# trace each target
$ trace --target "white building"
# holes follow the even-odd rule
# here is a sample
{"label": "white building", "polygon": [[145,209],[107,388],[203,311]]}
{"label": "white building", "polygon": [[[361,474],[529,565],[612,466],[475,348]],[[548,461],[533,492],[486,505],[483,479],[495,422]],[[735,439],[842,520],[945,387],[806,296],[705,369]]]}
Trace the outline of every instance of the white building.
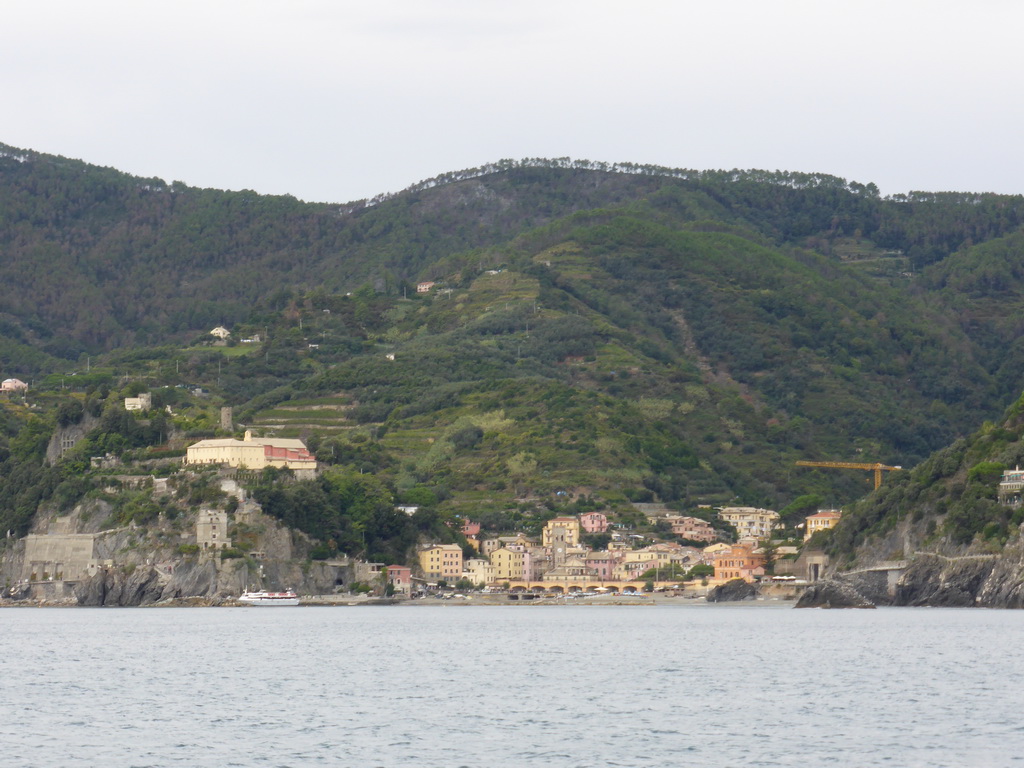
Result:
{"label": "white building", "polygon": [[149,410],[152,406],[152,397],[151,393],[143,393],[136,397],[128,397],[124,398],[124,408],[128,411],[142,411]]}
{"label": "white building", "polygon": [[771,510],[749,507],[725,507],[718,512],[721,519],[732,524],[736,529],[739,538],[763,539],[768,538],[772,530],[779,521],[779,514]]}

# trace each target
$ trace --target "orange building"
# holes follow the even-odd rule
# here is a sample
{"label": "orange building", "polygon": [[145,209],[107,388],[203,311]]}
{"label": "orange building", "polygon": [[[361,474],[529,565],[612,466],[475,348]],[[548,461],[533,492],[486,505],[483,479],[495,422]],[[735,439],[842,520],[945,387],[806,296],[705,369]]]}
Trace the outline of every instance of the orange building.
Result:
{"label": "orange building", "polygon": [[763,575],[766,559],[763,553],[754,550],[751,545],[743,544],[735,544],[727,550],[716,554],[714,558],[715,580],[720,581],[728,581],[734,579],[742,579],[748,582],[753,582],[755,578]]}

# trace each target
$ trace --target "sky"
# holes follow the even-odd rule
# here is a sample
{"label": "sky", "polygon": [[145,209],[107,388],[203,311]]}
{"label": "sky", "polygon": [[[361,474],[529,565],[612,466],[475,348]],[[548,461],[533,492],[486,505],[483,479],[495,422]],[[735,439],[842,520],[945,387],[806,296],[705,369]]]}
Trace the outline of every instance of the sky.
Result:
{"label": "sky", "polygon": [[425,178],[506,158],[561,157],[698,169],[753,168],[825,173],[879,186],[884,195],[918,190],[1024,193],[1024,44],[1024,4],[1014,0],[772,0],[636,0],[613,2],[602,0],[286,0],[117,1],[9,0],[0,6],[0,143],[199,187],[289,194],[304,200],[341,203],[399,190]]}

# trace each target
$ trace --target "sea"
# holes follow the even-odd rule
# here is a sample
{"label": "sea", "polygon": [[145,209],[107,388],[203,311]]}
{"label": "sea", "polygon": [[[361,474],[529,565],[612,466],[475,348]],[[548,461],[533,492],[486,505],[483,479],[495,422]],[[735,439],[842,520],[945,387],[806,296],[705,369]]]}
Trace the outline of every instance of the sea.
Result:
{"label": "sea", "polygon": [[0,767],[97,766],[415,766],[420,767],[765,766],[1008,766],[1024,764],[1024,612],[959,609],[796,610],[779,603],[724,605],[533,605],[489,607],[441,604],[420,606],[257,608],[16,608],[0,610]]}

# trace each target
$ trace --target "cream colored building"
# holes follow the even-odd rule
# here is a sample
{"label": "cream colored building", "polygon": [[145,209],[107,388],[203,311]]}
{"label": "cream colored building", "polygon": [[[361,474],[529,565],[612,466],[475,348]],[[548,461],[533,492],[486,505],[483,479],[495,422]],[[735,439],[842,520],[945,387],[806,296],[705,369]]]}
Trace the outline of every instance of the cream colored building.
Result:
{"label": "cream colored building", "polygon": [[749,507],[725,507],[718,512],[721,519],[732,524],[736,529],[739,538],[765,539],[769,537],[772,530],[779,520],[779,514],[771,510]]}
{"label": "cream colored building", "polygon": [[475,584],[490,584],[496,580],[496,569],[494,565],[482,558],[472,558],[464,561],[462,577],[471,581]]}
{"label": "cream colored building", "polygon": [[267,467],[287,468],[294,470],[316,470],[317,462],[301,440],[281,438],[257,438],[252,436],[251,432],[246,431],[244,439],[238,440],[233,438],[201,440],[187,448],[186,465],[205,465],[216,464],[245,469],[261,470]]}
{"label": "cream colored building", "polygon": [[420,551],[419,556],[420,567],[426,578],[449,580],[456,580],[461,577],[463,570],[463,555],[462,548],[456,544],[448,544],[429,547]]}
{"label": "cream colored building", "polygon": [[672,560],[672,552],[646,549],[644,550],[636,550],[627,552],[613,568],[612,575],[614,579],[623,580],[629,580],[637,577],[640,573],[653,568],[668,567]]}

